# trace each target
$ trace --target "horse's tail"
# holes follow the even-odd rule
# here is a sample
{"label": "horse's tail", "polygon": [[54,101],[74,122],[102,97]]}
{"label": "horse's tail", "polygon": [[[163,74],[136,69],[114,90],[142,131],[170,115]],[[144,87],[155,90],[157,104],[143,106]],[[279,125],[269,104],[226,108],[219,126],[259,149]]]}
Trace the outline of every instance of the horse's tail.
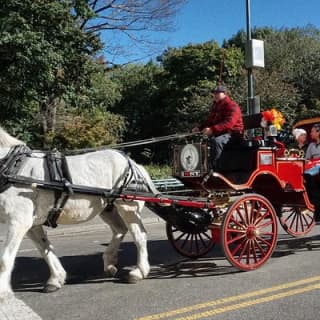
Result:
{"label": "horse's tail", "polygon": [[141,184],[148,189],[147,192],[150,192],[155,195],[160,194],[160,192],[156,187],[153,182],[149,174],[145,168],[141,165],[139,165],[134,161],[130,158],[129,161],[132,171],[133,176],[133,180],[138,181],[140,181],[140,185]]}

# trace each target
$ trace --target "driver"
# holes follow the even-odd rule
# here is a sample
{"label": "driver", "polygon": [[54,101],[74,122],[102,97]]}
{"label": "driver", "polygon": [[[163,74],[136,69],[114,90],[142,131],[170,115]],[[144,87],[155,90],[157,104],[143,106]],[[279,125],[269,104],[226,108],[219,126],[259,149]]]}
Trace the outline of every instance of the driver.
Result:
{"label": "driver", "polygon": [[192,132],[200,132],[210,138],[211,152],[211,163],[214,168],[219,158],[226,144],[230,141],[235,141],[243,139],[243,133],[244,129],[241,110],[238,104],[227,95],[227,88],[223,85],[218,85],[213,91],[213,102],[210,114],[206,120],[200,125],[192,129]]}

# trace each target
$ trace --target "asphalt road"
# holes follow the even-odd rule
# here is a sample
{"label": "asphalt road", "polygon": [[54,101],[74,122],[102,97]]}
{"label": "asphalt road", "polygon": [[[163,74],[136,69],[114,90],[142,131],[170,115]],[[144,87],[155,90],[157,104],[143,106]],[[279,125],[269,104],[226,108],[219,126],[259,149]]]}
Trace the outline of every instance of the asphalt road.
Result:
{"label": "asphalt road", "polygon": [[[165,235],[164,224],[152,218],[145,223],[149,236],[148,248],[152,269],[149,278],[135,285],[123,283],[120,277],[108,278],[104,276],[101,256],[111,236],[108,228],[93,224],[82,230],[63,228],[58,232],[49,232],[57,253],[68,273],[68,282],[61,290],[47,295],[41,292],[43,284],[48,276],[47,267],[29,240],[25,240],[20,249],[13,274],[13,286],[18,303],[24,303],[25,313],[29,307],[33,310],[35,318],[26,317],[21,319],[66,320],[81,319],[104,320],[120,320],[135,319],[140,320],[163,319],[235,319],[239,320],[268,319],[290,320],[295,319],[314,320],[319,318],[320,310],[319,300],[320,278],[319,260],[320,256],[320,227],[315,227],[310,235],[301,239],[293,239],[280,231],[278,245],[271,259],[259,269],[252,272],[240,272],[229,265],[218,245],[206,258],[195,260],[187,260],[175,253]],[[119,263],[124,267],[122,274],[135,264],[135,249],[129,236],[121,247]],[[20,319],[16,317],[10,319]]]}

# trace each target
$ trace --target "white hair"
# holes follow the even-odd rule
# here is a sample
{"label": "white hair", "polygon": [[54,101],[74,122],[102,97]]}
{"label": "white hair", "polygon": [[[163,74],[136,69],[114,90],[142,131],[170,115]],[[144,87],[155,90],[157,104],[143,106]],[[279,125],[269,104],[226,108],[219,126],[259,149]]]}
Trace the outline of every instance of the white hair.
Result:
{"label": "white hair", "polygon": [[307,134],[306,130],[305,130],[301,128],[297,128],[293,130],[292,133],[296,140],[297,139],[298,139],[299,136],[303,134],[307,135],[305,134]]}

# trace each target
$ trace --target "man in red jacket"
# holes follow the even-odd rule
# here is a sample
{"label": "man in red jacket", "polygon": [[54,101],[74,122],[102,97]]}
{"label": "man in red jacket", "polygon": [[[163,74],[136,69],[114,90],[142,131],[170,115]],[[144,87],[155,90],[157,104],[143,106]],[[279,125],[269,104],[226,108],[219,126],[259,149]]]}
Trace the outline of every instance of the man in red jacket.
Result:
{"label": "man in red jacket", "polygon": [[222,85],[218,85],[213,92],[213,103],[211,111],[207,119],[199,126],[192,129],[192,132],[199,132],[211,138],[211,157],[213,167],[215,166],[217,161],[220,157],[224,147],[229,141],[236,141],[242,139],[244,129],[241,110],[237,103],[230,99],[230,97],[225,93],[227,92],[226,87]]}

